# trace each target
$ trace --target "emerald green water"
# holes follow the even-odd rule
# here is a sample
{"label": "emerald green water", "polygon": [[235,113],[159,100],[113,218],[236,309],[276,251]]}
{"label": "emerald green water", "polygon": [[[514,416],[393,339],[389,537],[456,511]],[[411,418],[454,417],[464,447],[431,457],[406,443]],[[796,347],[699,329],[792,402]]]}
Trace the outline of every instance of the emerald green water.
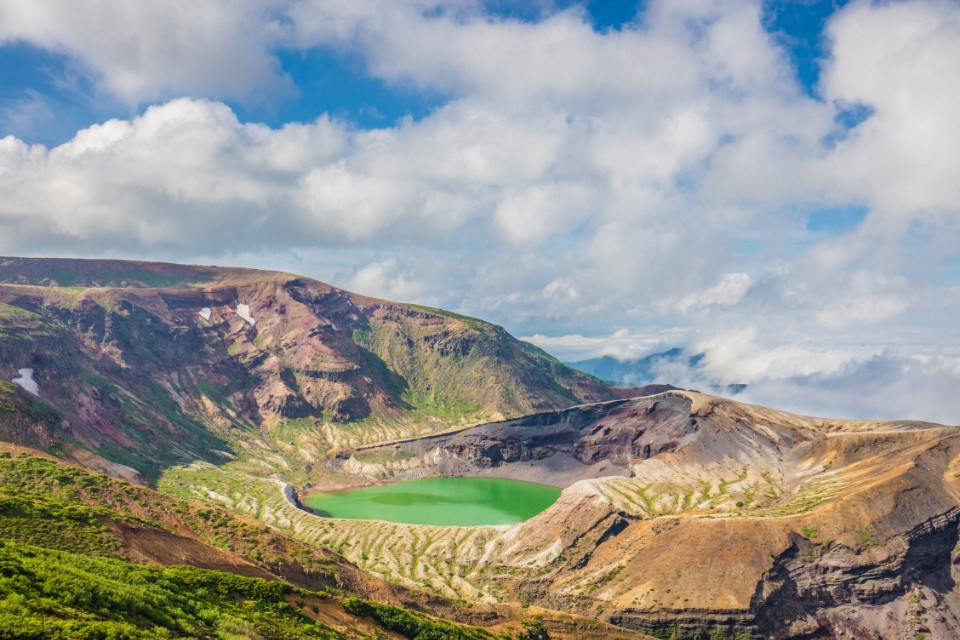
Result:
{"label": "emerald green water", "polygon": [[530,518],[553,504],[562,492],[558,488],[532,483],[505,479],[487,478],[436,478],[402,481],[381,486],[329,493],[312,493],[304,497],[304,504],[322,516],[337,518],[374,519],[400,523],[447,526],[468,526],[513,524]]}

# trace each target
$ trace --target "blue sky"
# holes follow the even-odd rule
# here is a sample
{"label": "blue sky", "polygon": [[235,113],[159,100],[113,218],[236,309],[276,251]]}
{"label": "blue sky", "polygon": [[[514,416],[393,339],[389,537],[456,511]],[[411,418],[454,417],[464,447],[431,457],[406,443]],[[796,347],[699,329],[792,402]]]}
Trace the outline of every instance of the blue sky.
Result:
{"label": "blue sky", "polygon": [[[420,119],[449,100],[450,96],[398,82],[388,82],[368,74],[362,55],[334,46],[319,45],[306,48],[289,48],[280,43],[275,51],[277,67],[292,80],[295,90],[273,98],[254,97],[228,98],[212,94],[204,97],[224,100],[242,121],[263,123],[276,128],[288,122],[309,122],[325,113],[361,128],[379,128],[391,125],[405,116]],[[27,113],[19,120],[6,119],[0,123],[0,135],[14,135],[27,142],[55,146],[69,140],[76,131],[110,118],[130,118],[150,103],[125,103],[97,89],[96,70],[88,68],[75,57],[16,38],[0,45],[0,97],[5,109],[16,109],[17,105],[33,104],[38,110],[32,120]],[[763,3],[763,23],[789,56],[798,81],[809,95],[816,98],[820,63],[824,57],[823,30],[827,20],[844,2],[840,0],[815,0],[804,2],[778,0]],[[644,3],[637,1],[598,0],[584,3],[567,0],[553,3],[505,0],[485,2],[488,17],[534,23],[559,10],[581,10],[594,29],[600,32],[642,26]]]}
{"label": "blue sky", "polygon": [[[0,254],[154,259],[292,270],[366,294],[429,304],[487,318],[571,361],[605,353],[629,358],[676,345],[707,352],[701,369],[715,383],[750,383],[751,400],[815,413],[926,417],[960,423],[960,401],[940,388],[960,381],[960,185],[954,171],[960,160],[960,5],[953,0],[680,1],[602,2],[491,0],[253,0],[149,3],[111,0],[85,5],[64,0],[0,1]],[[902,376],[872,381],[878,363]],[[671,372],[677,384],[690,372]]]}

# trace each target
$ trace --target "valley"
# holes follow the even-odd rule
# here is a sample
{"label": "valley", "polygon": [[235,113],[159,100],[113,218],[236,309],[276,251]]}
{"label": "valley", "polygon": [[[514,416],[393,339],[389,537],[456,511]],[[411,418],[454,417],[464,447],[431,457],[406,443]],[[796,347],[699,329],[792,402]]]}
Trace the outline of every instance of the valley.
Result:
{"label": "valley", "polygon": [[[956,582],[960,520],[960,428],[916,421],[854,421],[801,416],[672,387],[628,399],[596,378],[577,372],[497,326],[441,310],[366,298],[292,274],[150,263],[0,258],[0,410],[0,435],[21,470],[43,463],[76,472],[31,471],[38,484],[4,535],[18,542],[136,563],[187,564],[336,593],[324,623],[337,633],[375,634],[374,605],[345,604],[350,597],[452,619],[500,634],[546,633],[553,638],[711,637],[816,638],[948,638],[960,635],[960,594]],[[322,517],[306,510],[316,492],[399,487],[408,482],[467,480],[531,482],[551,488],[552,497],[509,522],[450,526]],[[30,519],[56,520],[35,492],[45,488],[109,521],[62,538],[26,536]],[[11,472],[1,490],[19,500],[28,489]]]}
{"label": "valley", "polygon": [[[397,460],[377,463],[382,476],[527,475],[531,460],[547,475],[553,456],[566,461],[566,488],[557,503],[531,520],[509,527],[432,527],[317,518],[286,502],[275,488],[266,487],[257,494],[255,515],[337,551],[370,573],[456,599],[493,602],[518,599],[654,633],[665,628],[696,630],[715,629],[785,638],[807,633],[804,629],[860,629],[879,637],[910,637],[916,628],[932,628],[946,638],[957,629],[951,602],[957,536],[960,438],[956,429],[924,423],[855,422],[807,418],[687,392],[669,392],[657,396],[563,411],[387,446]],[[191,483],[243,510],[246,493],[219,472],[201,473]],[[631,470],[629,476],[591,477],[590,437],[608,430],[602,457]],[[521,438],[513,429],[554,433],[553,439]],[[910,610],[912,614],[893,627],[884,620]],[[586,478],[575,480],[568,468],[579,465]],[[931,612],[922,602],[939,604]]]}

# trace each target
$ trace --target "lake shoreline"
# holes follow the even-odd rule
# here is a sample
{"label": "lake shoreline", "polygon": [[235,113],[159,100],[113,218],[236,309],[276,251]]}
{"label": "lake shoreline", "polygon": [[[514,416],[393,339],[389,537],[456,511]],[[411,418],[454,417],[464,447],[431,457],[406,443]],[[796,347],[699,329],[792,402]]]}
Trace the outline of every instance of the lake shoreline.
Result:
{"label": "lake shoreline", "polygon": [[350,487],[330,491],[312,490],[297,499],[303,509],[315,514],[336,519],[380,520],[402,524],[432,526],[503,526],[523,522],[552,506],[560,496],[561,489],[548,485],[521,480],[484,477],[435,477],[375,482],[363,487]]}

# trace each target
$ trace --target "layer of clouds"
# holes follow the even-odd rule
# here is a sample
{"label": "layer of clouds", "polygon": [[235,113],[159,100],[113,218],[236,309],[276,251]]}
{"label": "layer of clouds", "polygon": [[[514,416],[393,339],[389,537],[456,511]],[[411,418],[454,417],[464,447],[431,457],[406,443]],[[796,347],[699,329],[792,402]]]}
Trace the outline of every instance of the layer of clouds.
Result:
{"label": "layer of clouds", "polygon": [[880,419],[917,419],[951,425],[960,425],[960,401],[955,392],[960,384],[960,360],[940,358],[931,360],[895,353],[882,353],[866,359],[849,359],[839,371],[828,373],[819,372],[782,378],[775,377],[758,379],[737,399],[821,417],[875,418]]}
{"label": "layer of clouds", "polygon": [[633,329],[620,329],[608,335],[588,336],[573,334],[554,336],[535,334],[521,338],[542,348],[568,362],[608,356],[621,360],[634,360],[658,351],[689,343],[691,331],[681,328],[665,328],[645,327]]}
{"label": "layer of clouds", "polygon": [[580,335],[552,336],[534,335],[524,338],[570,362],[609,355],[622,360],[635,360],[676,347],[684,349],[680,356],[648,361],[641,378],[619,381],[625,386],[664,383],[715,394],[731,395],[732,385],[747,385],[735,396],[737,400],[820,417],[871,419],[915,419],[960,426],[960,397],[954,392],[960,384],[960,350],[945,332],[891,340],[882,334],[846,335],[824,343],[812,335],[772,337],[753,325],[733,330],[714,332],[702,329],[697,336],[693,331],[619,330],[610,335],[586,337]]}
{"label": "layer of clouds", "polygon": [[265,99],[269,93],[295,91],[292,83],[282,73],[272,50],[287,37],[288,24],[282,16],[287,2],[256,0],[170,0],[162,2],[141,2],[137,0],[100,0],[80,3],[67,0],[3,0],[0,4],[0,44],[22,41],[71,56],[104,91],[134,104],[183,95]]}
{"label": "layer of clouds", "polygon": [[722,384],[747,383],[748,387],[739,399],[807,414],[827,417],[920,419],[951,424],[960,424],[960,398],[950,390],[960,385],[960,351],[951,343],[935,349],[929,345],[949,339],[949,333],[924,336],[919,340],[884,343],[869,334],[849,337],[831,344],[819,344],[812,339],[773,343],[761,339],[759,330],[752,328],[716,335],[695,344],[706,354],[698,371],[688,371],[685,383],[694,387],[698,381],[710,380]]}
{"label": "layer of clouds", "polygon": [[[954,2],[849,3],[830,20],[819,100],[806,95],[774,37],[763,29],[760,2],[650,2],[638,24],[598,34],[576,7],[532,23],[485,16],[476,2],[313,1],[160,3],[109,0],[83,5],[45,0],[27,3],[0,0],[0,43],[24,41],[70,56],[86,69],[100,91],[132,104],[154,103],[135,117],[92,125],[59,147],[30,146],[10,135],[0,141],[0,252],[10,254],[103,255],[246,264],[301,272],[373,295],[420,301],[490,318],[550,349],[581,340],[580,354],[644,355],[650,336],[673,327],[710,345],[708,363],[719,377],[769,391],[771,404],[791,398],[784,381],[811,389],[880,369],[860,364],[879,358],[936,390],[933,371],[949,371],[903,347],[831,359],[815,346],[831,340],[856,340],[859,327],[869,327],[885,346],[906,329],[933,327],[924,350],[956,341],[960,239],[960,127],[960,8]],[[420,120],[406,119],[384,129],[364,130],[326,116],[276,129],[240,121],[222,99],[259,99],[296,90],[278,64],[277,50],[305,50],[319,45],[358,55],[371,74],[389,83],[448,95],[450,100]],[[853,206],[867,212],[857,225],[807,229],[810,212],[848,211]],[[766,347],[751,351],[746,343],[723,350],[722,341],[747,329]],[[853,128],[842,123],[850,110],[873,114]],[[864,393],[863,411],[878,398]]]}

